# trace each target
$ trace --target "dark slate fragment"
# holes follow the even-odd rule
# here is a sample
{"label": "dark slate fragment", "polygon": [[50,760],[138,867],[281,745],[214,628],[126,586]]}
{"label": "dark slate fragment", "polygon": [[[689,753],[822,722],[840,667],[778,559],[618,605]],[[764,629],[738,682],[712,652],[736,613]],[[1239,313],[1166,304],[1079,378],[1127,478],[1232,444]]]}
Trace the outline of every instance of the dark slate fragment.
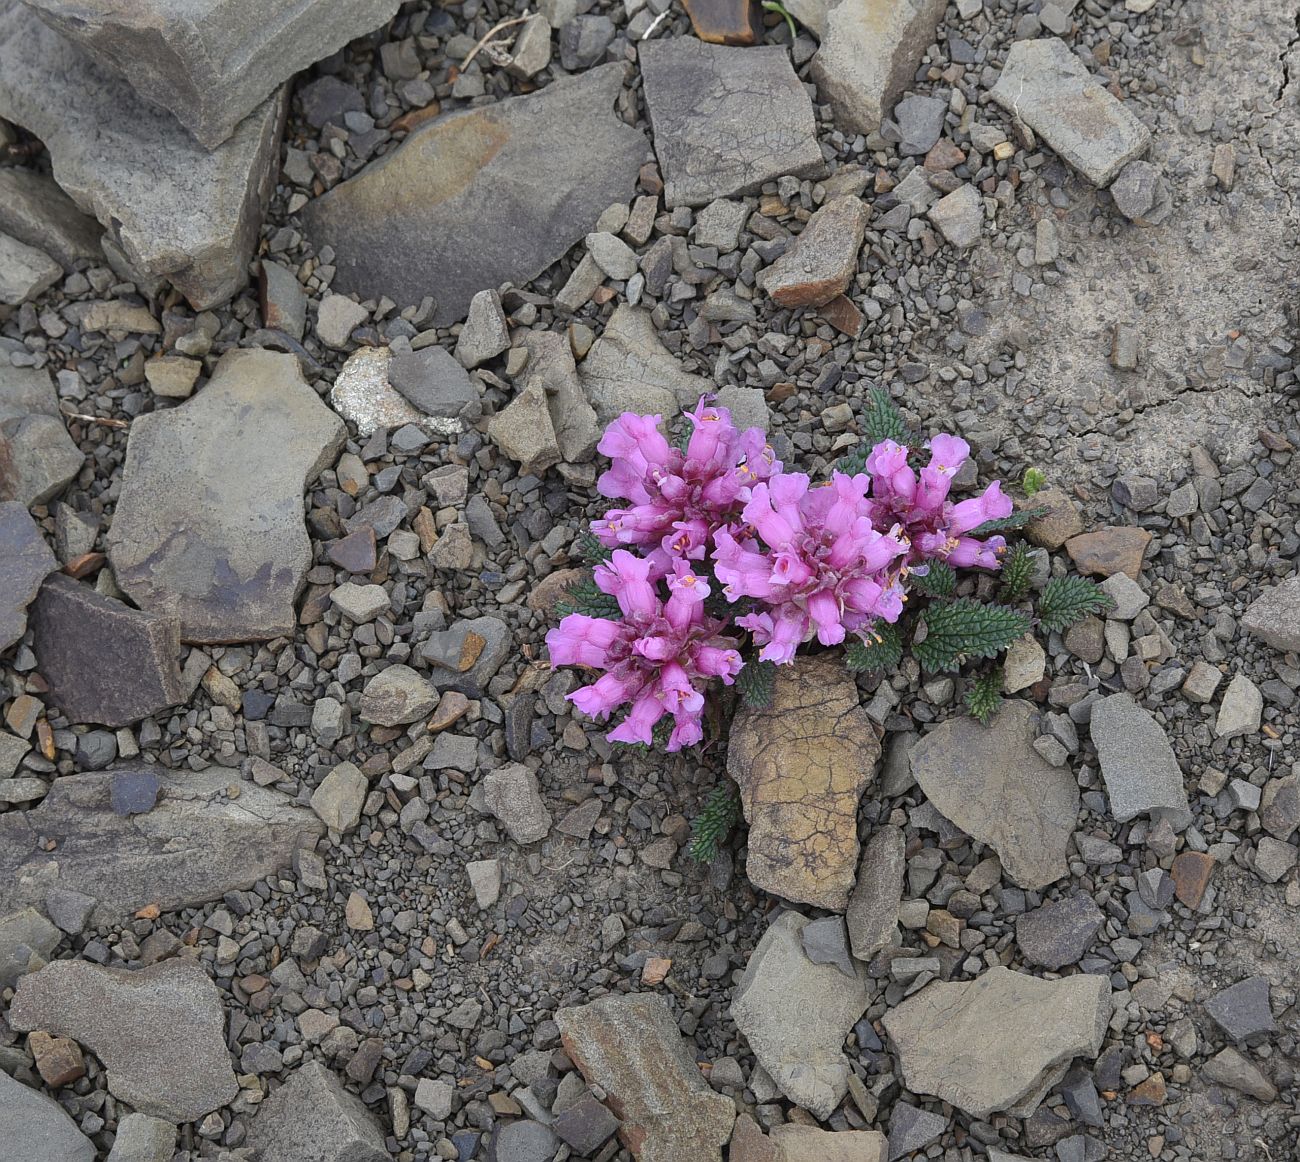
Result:
{"label": "dark slate fragment", "polygon": [[1255,975],[1216,993],[1206,1004],[1206,1011],[1228,1037],[1236,1041],[1258,1040],[1277,1029],[1270,1007],[1270,985],[1267,977]]}
{"label": "dark slate fragment", "polygon": [[557,1115],[553,1128],[556,1134],[580,1156],[594,1156],[619,1127],[619,1121],[603,1104],[588,1094],[580,1100]]}
{"label": "dark slate fragment", "polygon": [[124,769],[113,773],[110,793],[112,810],[116,815],[125,816],[147,813],[155,807],[161,788],[161,783],[156,773],[147,769]]}
{"label": "dark slate fragment", "polygon": [[1016,923],[1016,942],[1022,953],[1030,963],[1053,970],[1076,963],[1092,945],[1105,918],[1091,898],[1084,893],[1050,902],[1019,917]]}
{"label": "dark slate fragment", "polygon": [[944,1132],[948,1124],[946,1118],[901,1101],[896,1103],[891,1114],[888,1141],[888,1159],[892,1162],[926,1146]]}
{"label": "dark slate fragment", "polygon": [[23,636],[27,623],[27,608],[35,598],[44,579],[59,566],[56,559],[24,504],[14,501],[0,503],[0,651],[6,650]]}

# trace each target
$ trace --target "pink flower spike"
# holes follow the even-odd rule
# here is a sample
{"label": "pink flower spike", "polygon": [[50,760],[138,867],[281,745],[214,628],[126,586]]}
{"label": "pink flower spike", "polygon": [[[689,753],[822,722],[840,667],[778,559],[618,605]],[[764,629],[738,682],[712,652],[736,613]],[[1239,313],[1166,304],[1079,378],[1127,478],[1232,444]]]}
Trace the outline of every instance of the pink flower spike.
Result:
{"label": "pink flower spike", "polygon": [[654,690],[648,690],[638,697],[627,717],[605,736],[608,740],[618,742],[651,744],[653,740],[653,728],[667,712],[660,694]]}
{"label": "pink flower spike", "polygon": [[591,685],[576,690],[566,696],[581,712],[589,717],[601,719],[607,718],[612,711],[633,697],[634,691],[629,689],[627,683],[612,673],[607,673]]}
{"label": "pink flower spike", "polygon": [[1013,502],[1001,490],[1000,481],[993,481],[981,496],[954,504],[947,527],[951,536],[959,536],[972,530],[990,520],[1006,518],[1013,511]]}
{"label": "pink flower spike", "polygon": [[575,613],[565,617],[558,626],[547,633],[546,639],[553,666],[572,665],[600,668],[608,665],[608,650],[620,636],[621,630],[616,622]]}
{"label": "pink flower spike", "polygon": [[638,613],[647,614],[658,612],[659,602],[650,576],[651,562],[620,549],[612,554],[609,561],[597,566],[593,571],[593,581],[602,591],[615,597],[625,617]]}
{"label": "pink flower spike", "polygon": [[666,749],[670,752],[676,752],[686,747],[695,745],[701,741],[703,737],[702,725],[699,718],[686,715],[680,715],[676,717],[676,724],[669,738]]}
{"label": "pink flower spike", "polygon": [[822,645],[829,646],[842,642],[845,637],[845,630],[842,622],[839,604],[833,591],[826,589],[810,595],[807,599],[807,609],[809,616],[816,627],[818,640]]}

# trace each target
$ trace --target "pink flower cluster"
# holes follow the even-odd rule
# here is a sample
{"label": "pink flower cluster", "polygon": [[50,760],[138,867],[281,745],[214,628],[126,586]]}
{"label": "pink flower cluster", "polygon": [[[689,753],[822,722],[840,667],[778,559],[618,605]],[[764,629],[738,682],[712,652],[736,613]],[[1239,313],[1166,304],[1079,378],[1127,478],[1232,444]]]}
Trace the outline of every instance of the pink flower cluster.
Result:
{"label": "pink flower cluster", "polygon": [[[951,482],[970,454],[965,440],[943,434],[930,441],[931,462],[917,474],[908,464],[908,448],[887,440],[873,447],[863,474],[833,473],[827,485],[813,486],[805,473],[784,473],[760,429],[736,430],[727,411],[701,402],[687,417],[692,426],[684,451],[673,447],[659,429],[662,417],[624,414],[610,425],[597,448],[612,461],[596,485],[603,496],[630,502],[591,526],[596,537],[615,552],[593,574],[599,590],[616,598],[622,616],[618,620],[571,614],[546,636],[552,663],[604,671],[595,682],[568,695],[585,715],[605,719],[626,705],[627,713],[607,736],[611,741],[651,743],[656,724],[668,714],[674,718],[668,751],[701,741],[705,688],[714,677],[730,686],[742,668],[740,630],[749,632],[762,660],[788,664],[805,641],[835,646],[851,635],[866,637],[876,621],[895,622],[903,612],[908,573],[923,573],[931,560],[997,569],[1004,538],[970,536],[984,522],[1010,515],[1012,505],[996,481],[976,498],[954,503],[948,499]],[[703,604],[716,587],[727,604],[719,613],[707,614]]]}

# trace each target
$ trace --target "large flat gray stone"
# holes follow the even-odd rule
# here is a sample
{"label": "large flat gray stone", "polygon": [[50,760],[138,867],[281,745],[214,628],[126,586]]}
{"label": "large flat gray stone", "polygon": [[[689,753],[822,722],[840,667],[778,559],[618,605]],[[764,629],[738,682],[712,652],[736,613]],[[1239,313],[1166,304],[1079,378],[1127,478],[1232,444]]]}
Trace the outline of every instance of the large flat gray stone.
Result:
{"label": "large flat gray stone", "polygon": [[239,124],[285,80],[391,19],[401,0],[314,0],[269,4],[262,0],[149,0],[127,3],[117,0],[25,0],[47,23],[130,82],[137,93],[156,106],[169,111],[208,149],[216,148],[236,131]]}
{"label": "large flat gray stone", "polygon": [[7,1156],[27,1160],[48,1160],[52,1162],[94,1162],[96,1151],[94,1143],[82,1134],[73,1120],[52,1097],[23,1085],[0,1069],[0,1138]]}
{"label": "large flat gray stone", "polygon": [[285,1084],[276,1090],[262,1105],[250,1128],[249,1141],[256,1162],[388,1162],[390,1156],[384,1144],[384,1136],[372,1115],[357,1097],[345,1090],[338,1077],[318,1061],[309,1061],[297,1069]]}
{"label": "large flat gray stone", "polygon": [[[289,865],[301,837],[319,838],[325,829],[315,815],[277,791],[240,781],[238,799],[227,796],[233,773],[215,766],[204,772],[175,773],[159,767],[137,766],[59,777],[41,803],[31,811],[0,814],[0,915],[43,900],[54,886],[95,898],[94,920],[98,925],[117,923],[148,904],[157,904],[164,912],[217,899],[230,890],[242,890]],[[127,817],[114,811],[113,789],[120,776],[151,772],[158,781],[157,804],[150,810]],[[54,841],[47,851],[41,837]]]}
{"label": "large flat gray stone", "polygon": [[708,44],[688,36],[643,42],[639,48],[646,103],[665,186],[664,195],[668,207],[704,205],[716,199],[755,191],[765,182],[784,175],[806,177],[821,173],[825,163],[817,142],[811,101],[792,68],[787,49],[779,46],[745,48]]}
{"label": "large flat gray stone", "polygon": [[296,625],[294,603],[311,562],[311,544],[304,522],[303,490],[340,453],[346,428],[307,385],[295,356],[245,348],[224,354],[207,386],[181,406],[136,418],[130,432],[121,493],[108,536],[109,553],[120,587],[143,609],[180,618],[182,640],[197,642],[250,641],[292,635]]}
{"label": "large flat gray stone", "polygon": [[384,294],[404,307],[432,295],[437,305],[430,323],[442,327],[464,318],[474,294],[508,281],[520,285],[535,277],[595,228],[596,219],[611,203],[629,201],[648,146],[642,134],[617,118],[613,105],[623,85],[623,67],[613,63],[552,84],[539,92],[444,116],[413,132],[399,148],[311,203],[304,211],[305,229],[317,247],[332,245],[337,258],[333,290],[375,299]]}
{"label": "large flat gray stone", "polygon": [[623,303],[618,305],[606,323],[604,330],[579,366],[581,383],[601,425],[605,425],[627,410],[640,414],[660,414],[670,420],[680,410],[693,407],[702,394],[711,390],[712,384],[700,376],[687,372],[660,340],[649,311]]}
{"label": "large flat gray stone", "polygon": [[104,260],[99,240],[102,231],[94,219],[82,213],[50,178],[32,171],[9,167],[0,169],[0,231],[41,250],[57,261],[67,270],[81,259]]}
{"label": "large flat gray stone", "polygon": [[1167,817],[1176,831],[1186,827],[1191,818],[1181,770],[1167,736],[1151,714],[1126,693],[1116,693],[1094,704],[1090,720],[1090,730],[1114,817],[1123,823],[1141,814],[1147,814],[1155,818]]}
{"label": "large flat gray stone", "polygon": [[241,122],[227,141],[212,152],[204,148],[168,113],[142,99],[121,76],[94,61],[18,0],[0,0],[0,114],[38,136],[49,150],[55,179],[81,209],[98,219],[132,266],[146,276],[167,279],[198,309],[223,303],[244,286],[262,214],[278,173],[278,148],[285,107],[283,91],[266,99]]}
{"label": "large flat gray stone", "polygon": [[58,568],[57,560],[23,504],[14,501],[0,502],[0,652],[6,650],[23,636],[27,623],[27,608],[35,598],[45,577]]}
{"label": "large flat gray stone", "polygon": [[69,435],[60,414],[54,387],[47,370],[17,368],[0,361],[0,501],[17,501],[25,507],[43,504],[60,493],[80,470],[84,457]]}

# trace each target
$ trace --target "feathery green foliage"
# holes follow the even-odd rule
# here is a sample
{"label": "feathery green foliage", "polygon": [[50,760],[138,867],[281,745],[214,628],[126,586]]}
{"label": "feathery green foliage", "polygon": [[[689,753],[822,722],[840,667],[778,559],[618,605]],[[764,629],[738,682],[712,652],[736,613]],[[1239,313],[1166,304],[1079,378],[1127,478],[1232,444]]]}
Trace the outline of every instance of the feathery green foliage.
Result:
{"label": "feathery green foliage", "polygon": [[1046,475],[1041,469],[1031,466],[1026,469],[1023,477],[1022,486],[1027,497],[1031,498],[1044,487],[1046,480]]}
{"label": "feathery green foliage", "polygon": [[894,669],[901,660],[903,651],[902,638],[897,625],[882,621],[877,621],[867,636],[872,640],[866,641],[856,638],[849,643],[846,652],[846,664],[849,671],[871,673]]}
{"label": "feathery green foliage", "polygon": [[736,689],[743,704],[756,709],[766,708],[771,702],[774,688],[776,665],[769,661],[761,661],[754,657],[746,661],[735,680]]}
{"label": "feathery green foliage", "polygon": [[969,712],[986,727],[1002,705],[1002,687],[1004,676],[1002,668],[999,666],[973,678],[965,694],[964,700]]}
{"label": "feathery green foliage", "polygon": [[926,596],[934,598],[950,598],[956,593],[957,577],[955,571],[946,562],[935,560],[929,563],[927,572],[923,575],[913,571],[909,576],[911,589]]}
{"label": "feathery green foliage", "polygon": [[868,404],[862,415],[863,438],[859,446],[841,459],[838,464],[839,469],[849,475],[855,475],[864,471],[867,458],[874,447],[884,440],[891,439],[899,443],[906,443],[908,436],[907,426],[885,387],[876,387],[871,391]]}
{"label": "feathery green foliage", "polygon": [[593,617],[618,620],[622,615],[617,601],[612,595],[602,592],[590,577],[585,577],[570,586],[565,592],[565,598],[557,602],[556,609],[561,618],[571,613],[578,613]]}
{"label": "feathery green foliage", "polygon": [[1029,591],[1034,569],[1034,558],[1030,549],[1025,543],[1019,542],[1012,548],[1003,561],[1000,573],[1001,581],[1000,597],[1002,601],[1011,604],[1021,600]]}
{"label": "feathery green foliage", "polygon": [[957,670],[965,659],[973,657],[992,658],[1029,630],[1029,616],[1006,606],[982,603],[970,598],[960,598],[952,601],[933,603],[924,613],[925,637],[921,640],[913,639],[912,654],[929,671]]}
{"label": "feathery green foliage", "polygon": [[1042,507],[1017,511],[1006,517],[989,520],[969,531],[966,536],[977,538],[982,538],[995,533],[1018,530],[1027,525],[1030,521],[1046,514],[1047,509]]}
{"label": "feathery green foliage", "polygon": [[692,825],[692,838],[689,849],[691,857],[698,862],[711,862],[717,855],[741,816],[739,797],[735,786],[728,778],[712,790],[701,812],[694,819]]}
{"label": "feathery green foliage", "polygon": [[591,532],[584,532],[573,541],[573,553],[584,560],[595,563],[608,561],[614,550],[606,546]]}
{"label": "feathery green foliage", "polygon": [[1093,582],[1079,576],[1065,576],[1051,579],[1045,586],[1037,602],[1037,612],[1040,624],[1046,632],[1062,632],[1085,616],[1105,612],[1114,606],[1112,599]]}

